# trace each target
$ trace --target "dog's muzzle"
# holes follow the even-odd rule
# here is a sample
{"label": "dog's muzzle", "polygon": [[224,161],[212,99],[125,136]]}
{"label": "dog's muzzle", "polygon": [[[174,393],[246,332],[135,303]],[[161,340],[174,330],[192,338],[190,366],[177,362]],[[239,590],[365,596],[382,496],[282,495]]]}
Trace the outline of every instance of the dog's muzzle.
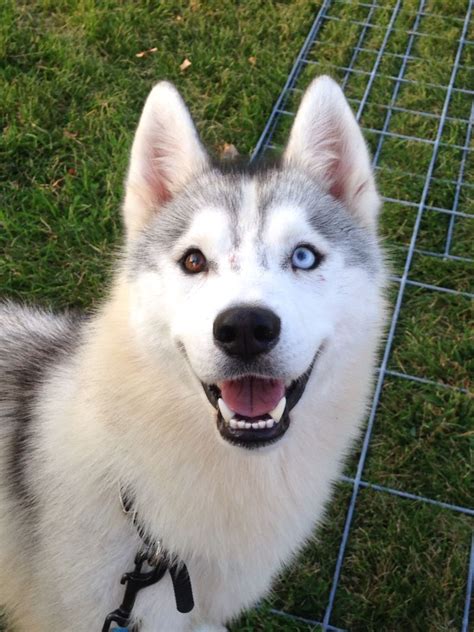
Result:
{"label": "dog's muzzle", "polygon": [[[303,394],[319,353],[319,351],[307,371],[285,388],[282,381],[271,378],[266,379],[249,376],[244,376],[238,379],[215,384],[202,384],[205,393],[210,403],[217,410],[217,429],[225,440],[237,446],[252,449],[266,446],[275,442],[284,436],[290,425],[290,412],[298,402]],[[252,394],[255,389],[260,391],[262,401],[255,408],[256,416],[250,416],[242,413],[252,411],[238,405],[239,396],[234,393],[240,389],[250,389]],[[266,396],[271,405],[269,410],[264,412]],[[235,408],[242,410],[233,411],[231,405],[234,401],[238,402]],[[276,395],[279,401],[274,402]]]}

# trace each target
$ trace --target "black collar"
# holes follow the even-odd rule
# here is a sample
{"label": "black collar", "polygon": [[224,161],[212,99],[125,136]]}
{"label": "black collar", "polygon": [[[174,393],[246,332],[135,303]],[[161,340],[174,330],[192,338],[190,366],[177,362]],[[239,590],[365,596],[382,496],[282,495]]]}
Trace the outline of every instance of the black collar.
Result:
{"label": "black collar", "polygon": [[[131,616],[137,593],[142,589],[157,583],[169,571],[173,586],[177,610],[181,613],[188,613],[194,608],[194,602],[190,577],[185,564],[175,556],[171,557],[167,551],[163,548],[161,542],[151,537],[138,519],[136,508],[134,508],[133,495],[122,486],[119,487],[119,497],[123,512],[131,517],[133,523],[142,541],[142,545],[135,557],[135,567],[133,571],[124,574],[121,579],[121,583],[126,585],[122,604],[115,610],[107,615],[101,632],[108,632],[113,622],[121,626],[129,626]],[[141,571],[144,564],[148,566],[149,570]],[[138,628],[134,628],[129,632],[138,632]]]}

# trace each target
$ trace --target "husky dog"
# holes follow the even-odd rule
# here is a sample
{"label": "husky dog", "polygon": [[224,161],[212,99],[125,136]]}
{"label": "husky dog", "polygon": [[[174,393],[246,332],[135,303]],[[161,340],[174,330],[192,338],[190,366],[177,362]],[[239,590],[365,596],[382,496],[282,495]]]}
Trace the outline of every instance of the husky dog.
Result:
{"label": "husky dog", "polygon": [[0,600],[20,632],[100,631],[106,616],[120,605],[125,591],[119,578],[134,567],[134,559],[143,542],[131,516],[124,513],[119,500],[119,487],[131,490],[134,514],[148,535],[189,571],[196,606],[186,614],[177,611],[170,574],[137,593],[130,626],[143,632],[216,631],[266,594],[276,576],[301,548],[320,521],[343,460],[358,433],[369,396],[376,353],[384,318],[384,269],[376,232],[379,202],[368,152],[358,125],[339,87],[330,78],[320,77],[306,90],[280,163],[268,167],[226,168],[216,166],[205,153],[184,103],[175,88],[166,82],[156,84],[146,102],[132,146],[123,210],[126,233],[124,255],[107,300],[93,317],[59,316],[5,302],[0,311]]}

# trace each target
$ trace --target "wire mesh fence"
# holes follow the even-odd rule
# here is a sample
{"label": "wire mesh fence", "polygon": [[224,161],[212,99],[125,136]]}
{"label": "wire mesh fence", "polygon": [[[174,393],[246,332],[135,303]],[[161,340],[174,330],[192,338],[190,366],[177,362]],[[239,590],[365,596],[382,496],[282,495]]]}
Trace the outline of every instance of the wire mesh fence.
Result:
{"label": "wire mesh fence", "polygon": [[[336,552],[330,575],[330,589],[318,593],[319,607],[311,611],[311,598],[298,607],[297,599],[281,599],[269,612],[325,630],[362,629],[355,613],[348,617],[347,610],[360,610],[362,596],[351,601],[348,597],[351,587],[350,573],[354,571],[360,537],[356,537],[351,550],[358,514],[364,512],[369,490],[374,498],[373,513],[385,509],[381,497],[418,507],[438,509],[435,522],[447,513],[455,531],[459,520],[474,516],[469,481],[468,454],[469,414],[469,311],[471,298],[474,199],[472,131],[474,120],[474,38],[471,18],[473,3],[425,0],[379,2],[323,1],[253,154],[279,150],[288,133],[302,90],[315,75],[330,74],[340,82],[357,116],[372,151],[373,163],[385,205],[381,227],[391,255],[393,308],[360,454],[343,476],[341,486],[347,489],[343,520],[333,546]],[[458,548],[464,575],[456,585],[452,617],[413,622],[405,629],[468,629],[474,569],[474,541],[467,542],[469,525]],[[390,599],[400,621],[409,620],[412,604],[403,611],[402,601],[409,602],[402,589]],[[427,610],[433,609],[431,595],[426,595]],[[388,567],[387,572],[403,574],[403,569]],[[414,555],[409,546],[405,552],[407,559]]]}

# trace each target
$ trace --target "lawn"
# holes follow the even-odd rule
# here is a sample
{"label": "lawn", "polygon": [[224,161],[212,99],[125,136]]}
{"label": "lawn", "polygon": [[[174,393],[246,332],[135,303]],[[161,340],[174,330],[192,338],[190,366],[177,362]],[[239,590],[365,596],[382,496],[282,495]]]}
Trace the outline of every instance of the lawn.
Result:
{"label": "lawn", "polygon": [[[146,94],[158,78],[174,80],[187,101],[205,141],[217,155],[230,143],[247,155],[256,144],[321,3],[304,1],[262,3],[252,0],[239,3],[217,0],[160,3],[106,0],[99,3],[38,0],[33,3],[5,1],[0,9],[0,85],[2,126],[0,172],[0,295],[60,308],[68,305],[89,308],[101,297],[121,236],[119,206],[132,134]],[[460,46],[468,0],[389,0],[377,6],[334,0],[328,3],[314,43],[308,51],[293,90],[287,94],[266,143],[270,151],[280,151],[302,90],[314,75],[329,73],[341,82],[356,112],[362,101],[361,124],[377,163],[378,186],[386,199],[381,225],[395,278],[388,292],[395,303],[408,254],[408,282],[404,290],[362,477],[363,481],[461,507],[472,506],[472,481],[469,477],[469,440],[472,436],[472,401],[467,393],[472,372],[472,266],[474,190],[470,116],[474,81],[474,28],[471,21]],[[463,512],[361,486],[330,620],[331,625],[350,631],[453,631],[462,629],[472,518]],[[324,618],[360,450],[347,462],[346,479],[338,485],[326,522],[262,607],[236,622],[232,632],[310,630]],[[192,63],[185,70],[179,68],[186,58]],[[459,51],[457,72],[453,74],[453,63]],[[420,199],[424,202],[422,217],[418,217]],[[279,611],[301,618],[284,618]]]}

